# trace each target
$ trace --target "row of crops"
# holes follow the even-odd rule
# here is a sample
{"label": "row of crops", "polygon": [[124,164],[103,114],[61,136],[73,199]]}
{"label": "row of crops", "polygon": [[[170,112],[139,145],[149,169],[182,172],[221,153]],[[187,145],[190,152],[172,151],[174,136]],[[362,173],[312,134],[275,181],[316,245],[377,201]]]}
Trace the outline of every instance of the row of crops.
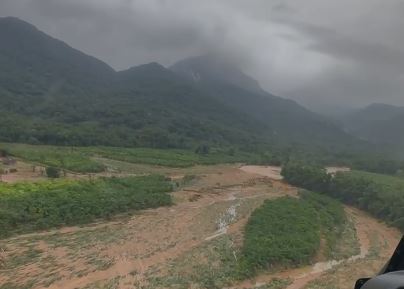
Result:
{"label": "row of crops", "polygon": [[253,212],[245,228],[244,243],[241,251],[242,255],[240,262],[240,272],[241,276],[249,277],[255,275],[258,271],[282,267],[294,267],[309,263],[320,248],[320,240],[324,237],[330,250],[334,248],[346,222],[346,217],[342,205],[338,202],[328,197],[307,191],[302,191],[299,198],[285,197],[267,201],[259,208]]}
{"label": "row of crops", "polygon": [[133,163],[155,165],[171,167],[190,167],[196,165],[210,165],[222,163],[251,162],[259,162],[260,156],[244,152],[232,150],[210,150],[209,153],[198,153],[189,150],[169,149],[133,148],[93,147],[65,147],[47,146],[1,143],[0,149],[7,153],[31,162],[75,172],[82,173],[95,173],[105,171],[105,166],[94,158],[98,157]]}
{"label": "row of crops", "polygon": [[153,175],[151,176],[120,178],[102,178],[94,180],[68,180],[46,181],[35,183],[24,183],[8,184],[0,183],[0,237],[6,237],[16,233],[28,232],[66,225],[74,225],[88,223],[101,218],[109,218],[114,215],[136,210],[171,205],[172,201],[169,193],[172,189],[172,185],[162,176]]}

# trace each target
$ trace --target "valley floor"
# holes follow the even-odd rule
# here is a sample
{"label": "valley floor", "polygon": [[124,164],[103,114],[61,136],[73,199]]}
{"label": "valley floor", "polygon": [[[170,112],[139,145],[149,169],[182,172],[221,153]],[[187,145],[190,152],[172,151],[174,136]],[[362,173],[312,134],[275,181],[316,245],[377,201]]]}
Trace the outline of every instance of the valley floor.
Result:
{"label": "valley floor", "polygon": [[[211,281],[215,284],[226,283],[226,268],[221,267],[232,262],[223,262],[223,256],[236,259],[238,250],[242,242],[243,228],[253,210],[260,206],[264,200],[288,195],[293,197],[297,196],[297,189],[282,182],[278,168],[264,167],[240,167],[236,165],[223,165],[177,169],[126,164],[128,174],[159,172],[168,175],[173,179],[180,179],[186,175],[192,175],[191,181],[173,193],[175,206],[148,210],[129,216],[121,216],[108,221],[81,227],[72,227],[19,236],[0,241],[0,251],[3,267],[0,271],[0,289],[33,288],[71,289],[82,288],[211,288],[206,282]],[[327,260],[320,252],[313,265],[285,271],[279,268],[250,280],[229,286],[233,288],[286,288],[290,289],[307,288],[350,289],[357,278],[369,276],[377,272],[392,253],[400,237],[400,233],[357,209],[345,207],[352,227],[346,229],[344,239],[339,246],[337,260]]]}

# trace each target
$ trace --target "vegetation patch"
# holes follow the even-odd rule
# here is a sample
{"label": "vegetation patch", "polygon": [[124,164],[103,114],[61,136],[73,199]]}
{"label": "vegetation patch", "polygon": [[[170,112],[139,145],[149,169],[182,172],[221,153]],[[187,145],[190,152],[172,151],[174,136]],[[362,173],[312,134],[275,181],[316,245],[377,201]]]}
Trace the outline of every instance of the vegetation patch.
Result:
{"label": "vegetation patch", "polygon": [[10,269],[14,269],[20,266],[22,266],[39,261],[42,251],[35,249],[32,245],[25,250],[25,251],[21,252],[17,252],[9,256],[4,264],[5,264],[4,269],[8,270]]}
{"label": "vegetation patch", "polygon": [[234,274],[236,271],[237,266],[235,250],[232,239],[226,234],[206,243],[202,246],[195,249],[187,253],[170,264],[170,271],[162,276],[156,276],[155,272],[151,272],[148,280],[149,284],[147,288],[204,288],[209,289],[222,288],[231,284],[234,279]]}
{"label": "vegetation patch", "polygon": [[94,155],[116,160],[124,161],[134,163],[148,164],[172,167],[190,167],[194,165],[211,165],[221,163],[226,163],[247,162],[254,161],[257,157],[256,155],[239,151],[235,152],[234,150],[215,150],[211,149],[209,153],[202,154],[190,150],[168,149],[133,148],[126,148],[100,147],[94,148],[82,148],[83,151],[90,155]]}
{"label": "vegetation patch", "polygon": [[328,257],[332,257],[333,252],[334,252],[343,233],[348,223],[345,212],[341,203],[333,199],[323,195],[307,191],[300,191],[300,196],[302,200],[310,205],[316,211],[318,220],[320,224],[321,230],[321,237],[325,239],[326,243],[326,251],[324,252]]}
{"label": "vegetation patch", "polygon": [[206,153],[198,153],[198,151],[175,149],[131,148],[107,147],[62,147],[37,145],[15,144],[1,143],[0,147],[12,155],[28,161],[44,165],[81,173],[87,172],[92,173],[100,172],[105,170],[105,166],[93,158],[99,157],[132,163],[145,164],[172,167],[184,168],[196,165],[210,165],[222,163],[235,163],[239,162],[256,163],[262,162],[263,156],[230,149],[211,149]]}
{"label": "vegetation patch", "polygon": [[63,180],[32,183],[0,184],[0,236],[5,237],[18,232],[26,232],[64,225],[73,225],[87,223],[99,218],[108,218],[115,214],[141,209],[158,207],[172,204],[171,196],[166,193],[172,190],[172,185],[163,176],[154,175],[150,176],[125,178],[101,178],[94,181],[81,181]]}
{"label": "vegetation patch", "polygon": [[[176,260],[169,264],[169,270],[159,277],[158,270],[150,270],[146,288],[154,289],[171,288],[184,288],[215,289],[226,288],[236,284],[240,276],[237,275],[239,266],[238,259],[240,255],[239,248],[236,247],[233,238],[228,235],[223,235],[185,254]],[[268,283],[256,288],[267,289],[285,289],[290,283],[290,279],[273,279]]]}
{"label": "vegetation patch", "polygon": [[355,226],[354,221],[350,218],[348,218],[340,237],[338,238],[337,243],[335,247],[332,251],[329,251],[328,258],[334,260],[340,260],[349,258],[360,254],[360,246]]}
{"label": "vegetation patch", "polygon": [[84,289],[115,289],[119,287],[120,277],[115,277],[115,278],[108,280],[101,281],[90,284],[83,288]]}
{"label": "vegetation patch", "polygon": [[303,192],[300,199],[286,197],[267,201],[259,208],[253,212],[246,226],[245,230],[244,243],[241,252],[241,257],[239,263],[239,276],[244,277],[251,277],[261,270],[267,270],[272,268],[287,267],[295,267],[300,265],[309,263],[319,249],[321,237],[329,235],[326,239],[327,243],[327,247],[331,249],[335,246],[337,237],[341,234],[346,218],[341,205],[329,198],[309,192]]}
{"label": "vegetation patch", "polygon": [[404,205],[404,179],[397,177],[360,171],[340,172],[334,175],[327,174],[323,168],[294,165],[288,165],[283,168],[282,173],[286,180],[294,185],[328,194],[348,204],[353,205],[372,214],[373,216],[386,221],[390,224],[404,231],[404,213],[403,209]]}
{"label": "vegetation patch", "polygon": [[291,284],[291,280],[287,279],[273,279],[272,281],[264,285],[262,285],[254,288],[261,289],[282,289],[287,288],[287,286]]}
{"label": "vegetation patch", "polygon": [[325,168],[319,166],[309,165],[302,165],[299,163],[288,163],[287,165],[283,166],[281,174],[288,183],[292,185],[300,187],[305,189],[314,191],[319,192],[323,192],[328,190],[329,186],[332,176],[328,174]]}
{"label": "vegetation patch", "polygon": [[404,180],[396,177],[389,176],[378,174],[355,171],[348,173],[343,173],[337,174],[331,183],[328,193],[332,196],[340,199],[345,202],[356,206],[361,209],[369,212],[376,217],[386,221],[390,224],[404,231],[404,213],[403,209],[404,205]]}
{"label": "vegetation patch", "polygon": [[316,252],[320,245],[320,229],[315,210],[296,199],[287,197],[265,202],[263,206],[256,210],[251,216],[245,229],[245,237],[242,251],[243,257],[241,261],[241,269],[247,278],[252,275],[259,269],[268,269],[275,265],[298,265],[309,262]]}
{"label": "vegetation patch", "polygon": [[42,146],[19,144],[11,144],[1,143],[0,148],[5,150],[10,154],[28,161],[51,167],[53,167],[81,173],[87,172],[91,173],[102,172],[105,168],[102,164],[95,161],[79,149],[66,147]]}

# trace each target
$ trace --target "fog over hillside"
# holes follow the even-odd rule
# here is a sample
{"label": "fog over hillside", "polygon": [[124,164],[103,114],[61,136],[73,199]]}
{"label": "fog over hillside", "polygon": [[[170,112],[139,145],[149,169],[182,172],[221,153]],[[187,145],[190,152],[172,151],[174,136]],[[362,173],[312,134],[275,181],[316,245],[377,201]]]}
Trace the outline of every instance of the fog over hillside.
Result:
{"label": "fog over hillside", "polygon": [[176,0],[165,1],[157,0],[69,0],[1,0],[0,5],[0,16],[17,16],[35,25],[45,32],[68,43],[74,47],[106,62],[118,70],[153,61],[169,66],[181,59],[213,52],[222,54],[260,82],[261,86],[271,93],[294,99],[317,111],[343,111],[348,107],[364,106],[375,102],[399,105],[404,105],[403,91],[404,87],[404,41],[401,36],[404,23],[403,13],[404,5],[402,1],[364,0],[322,1],[318,0],[298,1],[260,0],[244,1],[240,0],[202,1]]}
{"label": "fog over hillside", "polygon": [[404,230],[404,78],[403,1],[363,0],[0,0],[0,289],[125,289],[232,288],[255,289],[375,289],[374,284],[385,281],[378,289],[404,288],[400,276],[404,271],[404,237],[398,244]]}
{"label": "fog over hillside", "polygon": [[0,74],[0,124],[0,141],[29,143],[34,144],[135,146],[167,148],[190,148],[201,142],[219,145],[237,145],[244,148],[259,145],[298,143],[302,145],[319,145],[330,148],[350,146],[359,143],[326,118],[307,110],[296,102],[269,94],[262,90],[257,82],[233,66],[210,56],[186,59],[173,66],[170,70],[155,62],[116,72],[105,63],[45,34],[29,23],[14,17],[0,17],[0,52],[0,67],[4,68]]}

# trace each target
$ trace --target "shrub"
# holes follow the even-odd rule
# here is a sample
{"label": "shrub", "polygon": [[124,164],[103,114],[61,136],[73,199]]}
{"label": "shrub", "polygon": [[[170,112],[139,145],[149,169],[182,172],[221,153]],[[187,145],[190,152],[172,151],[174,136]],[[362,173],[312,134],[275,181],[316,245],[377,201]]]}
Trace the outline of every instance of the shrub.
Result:
{"label": "shrub", "polygon": [[55,167],[46,167],[46,174],[48,178],[59,178],[60,176],[60,169],[59,169]]}
{"label": "shrub", "polygon": [[201,145],[197,147],[195,151],[196,154],[205,155],[209,154],[210,150],[210,147],[207,145]]}
{"label": "shrub", "polygon": [[8,151],[4,149],[0,149],[0,157],[7,157],[9,155]]}

